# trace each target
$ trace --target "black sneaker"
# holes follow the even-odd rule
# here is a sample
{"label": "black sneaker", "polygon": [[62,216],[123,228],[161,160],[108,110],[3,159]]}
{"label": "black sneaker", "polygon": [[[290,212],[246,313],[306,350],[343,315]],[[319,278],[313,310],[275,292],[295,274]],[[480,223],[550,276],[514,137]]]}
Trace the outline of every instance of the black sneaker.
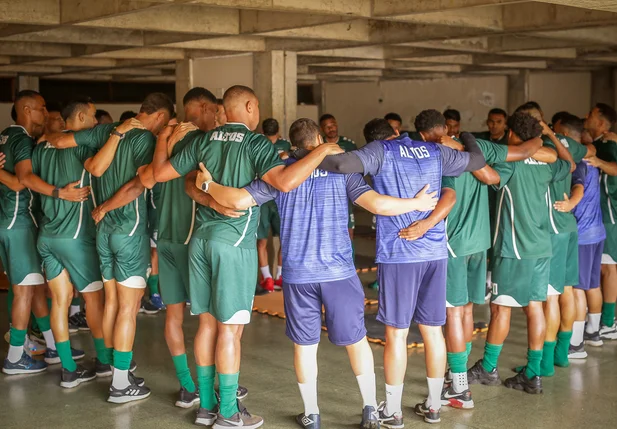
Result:
{"label": "black sneaker", "polygon": [[242,400],[246,398],[248,395],[248,390],[247,388],[242,386],[238,386],[237,393],[237,398],[238,400]]}
{"label": "black sneaker", "polygon": [[152,315],[156,314],[162,310],[151,303],[149,299],[142,298],[142,302],[139,311],[141,313]]}
{"label": "black sneaker", "polygon": [[379,418],[379,413],[374,407],[370,406],[365,406],[363,410],[363,415],[360,427],[362,429],[380,429]]}
{"label": "black sneaker", "polygon": [[386,413],[386,402],[382,402],[378,407],[379,419],[381,426],[385,428],[396,429],[400,429],[404,428],[404,422],[402,413],[395,413],[389,416]]}
{"label": "black sneaker", "polygon": [[76,371],[71,372],[62,367],[61,375],[61,379],[60,386],[64,388],[70,389],[76,387],[81,384],[87,382],[94,380],[96,378],[96,374],[94,371],[88,370],[81,366],[82,365],[77,365]]}
{"label": "black sneaker", "polygon": [[129,371],[130,369],[130,372],[135,372],[137,369],[137,365],[135,361],[133,360],[131,360]]}
{"label": "black sneaker", "polygon": [[112,376],[113,372],[111,365],[101,363],[99,359],[98,358],[94,358],[95,373],[97,378]]}
{"label": "black sneaker", "polygon": [[[199,391],[196,387],[195,392],[189,392],[186,388],[182,387],[179,392],[178,400],[175,402],[175,406],[186,409],[192,407],[200,402]],[[213,422],[209,424],[210,426]]]}
{"label": "black sneaker", "polygon": [[108,402],[118,404],[122,404],[134,401],[142,400],[148,398],[151,393],[150,389],[144,386],[139,386],[134,384],[130,384],[129,386],[124,389],[117,389],[110,385],[109,393]]}
{"label": "black sneaker", "polygon": [[427,406],[426,401],[416,405],[414,409],[415,413],[420,416],[424,418],[424,422],[432,424],[439,423],[441,422],[440,415],[440,410],[434,410]]}
{"label": "black sneaker", "polygon": [[569,345],[568,358],[569,359],[586,359],[588,355],[584,347],[584,342],[581,342],[578,346],[574,346],[571,344]]}
{"label": "black sneaker", "polygon": [[[44,359],[47,364],[57,364],[61,363],[61,361],[57,350],[47,348],[44,354]],[[71,348],[72,358],[76,361],[82,359],[85,355],[85,351]]]}
{"label": "black sneaker", "polygon": [[255,429],[261,427],[264,422],[263,418],[251,415],[241,402],[237,402],[239,411],[229,418],[226,418],[218,411],[216,420],[213,426],[213,429],[224,429],[241,427],[247,429]]}
{"label": "black sneaker", "polygon": [[31,328],[30,336],[30,340],[38,342],[39,344],[46,345],[46,342],[44,337],[42,333],[38,327],[36,328]]}
{"label": "black sneaker", "polygon": [[543,390],[542,387],[542,380],[540,376],[535,376],[530,379],[526,376],[525,371],[523,371],[512,377],[505,380],[504,385],[508,388],[524,391],[530,394],[541,394]]}
{"label": "black sneaker", "polygon": [[84,313],[80,312],[75,315],[78,316],[79,321],[78,325],[79,331],[90,331],[90,329],[88,325],[87,320]]}
{"label": "black sneaker", "polygon": [[592,333],[588,333],[586,330],[584,333],[584,343],[591,346],[595,347],[599,347],[603,345],[603,341],[601,337],[600,338],[600,333],[599,331]]}
{"label": "black sneaker", "polygon": [[321,427],[320,414],[313,414],[306,416],[303,412],[296,417],[296,422],[302,427],[306,429],[320,429]]}
{"label": "black sneaker", "polygon": [[450,386],[444,386],[441,396],[441,404],[447,406],[455,408],[470,409],[474,408],[474,403],[472,397],[471,391],[468,389],[460,393],[455,392],[454,388],[451,384]]}
{"label": "black sneaker", "polygon": [[215,423],[219,409],[218,403],[213,411],[209,410],[205,408],[199,408],[196,414],[195,425],[211,426]]}
{"label": "black sneaker", "polygon": [[69,317],[68,319],[69,333],[74,334],[72,333],[77,333],[79,330],[79,320],[75,317],[78,313],[74,315]]}
{"label": "black sneaker", "polygon": [[7,357],[4,361],[4,363],[2,368],[2,372],[7,375],[30,374],[35,374],[43,372],[47,369],[47,364],[43,361],[39,360],[35,360],[25,352],[23,352],[20,360],[14,363],[10,362]]}
{"label": "black sneaker", "polygon": [[490,373],[485,370],[482,364],[482,359],[478,361],[473,367],[468,370],[467,375],[469,384],[481,384],[491,386],[497,386],[502,384],[497,368],[490,372]]}
{"label": "black sneaker", "polygon": [[444,384],[447,385],[452,384],[453,380],[452,373],[450,369],[446,370],[446,371],[444,375]]}
{"label": "black sneaker", "polygon": [[145,385],[145,381],[144,378],[138,377],[133,374],[133,372],[129,371],[128,375],[129,381],[132,384],[142,387]]}

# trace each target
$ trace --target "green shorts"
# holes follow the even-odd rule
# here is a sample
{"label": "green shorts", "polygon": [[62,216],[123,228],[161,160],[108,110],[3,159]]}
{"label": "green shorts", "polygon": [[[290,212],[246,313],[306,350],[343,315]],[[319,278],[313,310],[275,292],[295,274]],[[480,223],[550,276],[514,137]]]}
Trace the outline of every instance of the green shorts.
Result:
{"label": "green shorts", "polygon": [[273,236],[280,236],[280,218],[277,205],[273,200],[260,206],[260,218],[257,233],[257,239],[267,239],[269,235],[271,229]]}
{"label": "green shorts", "polygon": [[550,267],[548,295],[559,295],[563,293],[565,286],[575,286],[579,284],[578,243],[578,232],[571,232],[573,233],[551,234],[552,249],[553,255],[550,262]]}
{"label": "green shorts", "polygon": [[38,230],[33,227],[25,227],[27,228],[0,229],[0,258],[8,278],[11,285],[18,286],[27,286],[40,285],[44,284],[44,280],[41,261],[36,247],[36,243]]}
{"label": "green shorts", "polygon": [[615,224],[605,223],[606,237],[604,245],[603,255],[608,255],[610,258],[603,256],[603,264],[617,264],[617,225]]}
{"label": "green shorts", "polygon": [[52,280],[60,275],[64,269],[66,269],[75,288],[80,292],[84,293],[102,290],[103,286],[95,238],[89,238],[74,239],[68,238],[58,238],[39,236],[37,246],[39,253],[41,256],[47,279]]}
{"label": "green shorts", "polygon": [[109,234],[98,232],[96,241],[100,262],[101,273],[104,281],[114,280],[126,287],[137,288],[145,288],[146,284],[147,272],[150,261],[150,256],[149,237],[144,235],[132,236]]}
{"label": "green shorts", "polygon": [[251,316],[257,278],[258,265],[256,248],[250,249],[241,248],[215,241],[192,238],[189,245],[189,265],[191,313],[195,314],[210,313],[220,322],[227,324],[241,325],[250,323]]}
{"label": "green shorts", "polygon": [[165,240],[161,240],[158,244],[159,266],[159,285],[160,293],[164,303],[168,305],[183,303],[189,299],[189,246],[184,244],[175,243]]}
{"label": "green shorts", "polygon": [[496,256],[494,261],[492,273],[492,297],[491,302],[499,305],[511,307],[526,307],[530,301],[538,301],[542,302],[546,301],[550,272],[550,258],[526,259],[505,258]]}
{"label": "green shorts", "polygon": [[460,307],[469,303],[480,304],[484,304],[486,292],[486,284],[487,262],[486,251],[482,251],[477,253],[465,256],[448,259],[447,271],[446,302],[446,307]]}

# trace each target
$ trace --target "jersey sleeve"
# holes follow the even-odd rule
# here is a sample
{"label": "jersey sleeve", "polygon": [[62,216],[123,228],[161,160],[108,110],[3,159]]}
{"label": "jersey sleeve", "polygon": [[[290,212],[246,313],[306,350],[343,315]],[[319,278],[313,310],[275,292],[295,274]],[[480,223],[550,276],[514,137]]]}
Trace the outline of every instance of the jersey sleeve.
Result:
{"label": "jersey sleeve", "polygon": [[345,175],[346,183],[346,190],[348,198],[353,202],[354,202],[361,196],[367,192],[371,191],[372,189],[366,182],[361,174],[357,173],[353,174],[349,174]]}
{"label": "jersey sleeve", "polygon": [[459,177],[464,171],[469,163],[470,157],[468,152],[462,152],[437,144],[436,146],[440,151],[442,155],[442,176],[448,176]]}
{"label": "jersey sleeve", "polygon": [[263,177],[268,172],[272,169],[278,166],[284,165],[272,143],[264,136],[258,134],[256,138],[250,145],[250,151],[251,161],[259,178]]}
{"label": "jersey sleeve", "polygon": [[566,179],[570,171],[571,164],[567,161],[558,158],[557,162],[551,164],[550,163],[553,175],[552,182],[556,182],[561,181]]}
{"label": "jersey sleeve", "polygon": [[587,165],[586,163],[581,161],[577,165],[575,170],[572,175],[572,186],[577,185],[584,185],[586,179],[587,173]]}
{"label": "jersey sleeve", "polygon": [[86,146],[80,146],[74,149],[77,156],[79,160],[83,163],[88,159],[94,156],[96,152],[92,149]]}
{"label": "jersey sleeve", "polygon": [[78,146],[86,146],[92,149],[97,150],[101,148],[107,141],[111,133],[117,124],[104,124],[98,125],[90,129],[79,131],[73,134],[75,141]]}
{"label": "jersey sleeve", "polygon": [[32,170],[34,174],[39,175],[40,175],[41,171],[42,162],[41,161],[41,151],[43,147],[44,147],[46,143],[38,143],[34,148],[32,152],[31,163],[32,161]]}
{"label": "jersey sleeve", "polygon": [[574,161],[576,164],[580,163],[587,154],[587,147],[575,141],[571,140],[567,140],[568,142],[568,148],[572,156]]}
{"label": "jersey sleeve", "polygon": [[500,178],[500,183],[497,185],[492,185],[494,189],[498,190],[506,186],[514,173],[515,163],[509,163],[503,162],[505,163],[499,163],[492,166],[493,169],[499,174]]}
{"label": "jersey sleeve", "polygon": [[508,147],[501,145],[488,141],[480,139],[475,140],[482,151],[484,155],[487,165],[491,166],[497,163],[501,163],[506,162],[508,153]]}
{"label": "jersey sleeve", "polygon": [[384,162],[384,149],[382,143],[378,141],[374,141],[353,152],[353,155],[359,157],[364,167],[364,175],[378,175]]}
{"label": "jersey sleeve", "polygon": [[454,177],[444,176],[446,177],[442,177],[442,183],[441,188],[447,188],[455,190],[455,179]]}
{"label": "jersey sleeve", "polygon": [[22,161],[27,160],[31,160],[33,151],[35,146],[34,142],[29,136],[25,135],[19,137],[19,139],[14,143],[13,148],[13,157],[15,165]]}
{"label": "jersey sleeve", "polygon": [[151,163],[152,162],[156,144],[156,140],[153,134],[149,132],[143,132],[139,135],[135,141],[129,142],[132,146],[136,164],[138,168]]}
{"label": "jersey sleeve", "polygon": [[194,135],[192,140],[185,145],[183,149],[171,158],[170,162],[172,166],[180,176],[184,176],[197,168],[199,161],[200,135]]}
{"label": "jersey sleeve", "polygon": [[250,194],[258,205],[264,204],[277,198],[280,193],[277,189],[266,183],[260,180],[255,180],[247,186],[243,188]]}

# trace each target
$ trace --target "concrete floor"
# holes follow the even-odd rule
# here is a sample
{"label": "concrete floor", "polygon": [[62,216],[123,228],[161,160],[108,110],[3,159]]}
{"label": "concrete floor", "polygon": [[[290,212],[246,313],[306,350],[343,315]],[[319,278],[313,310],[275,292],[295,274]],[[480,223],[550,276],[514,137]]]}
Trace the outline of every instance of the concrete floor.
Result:
{"label": "concrete floor", "polygon": [[[179,387],[163,335],[164,313],[154,316],[139,315],[134,357],[139,366],[137,375],[144,377],[153,394],[145,401],[123,405],[110,405],[105,402],[109,379],[97,380],[72,390],[59,388],[60,366],[54,366],[41,375],[9,377],[0,374],[0,428],[118,428],[186,428],[192,426],[195,410],[180,410],[173,405]],[[588,348],[589,356],[586,362],[572,362],[570,369],[557,369],[555,377],[544,380],[544,395],[534,396],[500,387],[472,386],[476,409],[468,411],[442,408],[442,422],[437,428],[535,428],[614,427],[617,420],[617,341],[600,348]],[[246,330],[243,341],[241,381],[251,392],[245,402],[250,411],[264,417],[266,428],[279,429],[295,427],[294,416],[303,410],[293,370],[292,345],[285,335],[285,321],[254,313],[253,320]],[[331,345],[324,334],[319,356],[319,389],[323,428],[354,428],[360,422],[361,398],[344,350]],[[411,349],[409,353],[408,368],[403,403],[406,428],[428,427],[413,411],[413,406],[427,395],[423,349]],[[512,375],[509,368],[524,362],[526,350],[526,334],[524,318],[516,311],[512,329],[503,351],[500,363],[502,380]],[[379,400],[384,398],[383,347],[372,344],[375,358]],[[74,346],[87,350],[87,365],[94,352],[89,334],[79,333],[71,336]],[[188,317],[186,329],[190,362],[194,362],[192,355],[192,342],[197,326],[197,318]],[[483,334],[474,339],[470,365],[481,357],[485,338]],[[368,254],[374,247],[374,241],[359,239],[356,244],[359,253]],[[6,317],[6,294],[0,294],[0,322],[4,334]],[[477,309],[478,320],[488,320],[488,308],[484,306]],[[361,277],[365,285],[374,279],[374,274],[366,274]],[[7,344],[0,340],[0,356],[5,357]]]}

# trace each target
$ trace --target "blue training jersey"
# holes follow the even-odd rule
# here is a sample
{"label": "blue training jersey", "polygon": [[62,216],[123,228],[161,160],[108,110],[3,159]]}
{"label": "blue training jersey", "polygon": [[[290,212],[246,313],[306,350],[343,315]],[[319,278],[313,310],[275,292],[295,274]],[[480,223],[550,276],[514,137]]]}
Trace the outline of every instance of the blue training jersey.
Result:
{"label": "blue training jersey", "polygon": [[584,196],[578,205],[574,208],[573,213],[577,221],[579,245],[583,245],[596,244],[606,239],[606,233],[602,217],[601,202],[600,175],[599,169],[582,161],[577,164],[577,167],[572,176],[572,185],[579,184],[583,184],[584,188]]}
{"label": "blue training jersey", "polygon": [[[360,174],[338,174],[316,169],[305,182],[296,189],[288,193],[283,193],[258,179],[245,188],[259,205],[274,199],[277,204],[281,220],[280,237],[281,241],[284,279],[287,284],[300,284],[328,282],[346,279],[356,275],[356,271],[353,260],[351,242],[348,231],[348,200],[355,201],[363,194],[371,189]],[[287,165],[296,161],[290,158],[286,161]]]}
{"label": "blue training jersey", "polygon": [[[402,198],[413,198],[425,185],[429,184],[429,191],[437,191],[440,197],[442,176],[458,176],[464,172],[469,162],[469,153],[456,151],[436,143],[415,141],[406,136],[393,140],[375,141],[354,152],[361,160],[364,167],[364,173],[372,175],[374,190],[382,194]],[[397,216],[377,216],[377,251],[376,262],[381,264],[396,263],[413,263],[447,259],[447,243],[444,221],[440,222],[419,239],[414,241],[409,241],[399,238],[399,231],[420,220],[426,219],[433,212],[422,212],[415,211]]]}

